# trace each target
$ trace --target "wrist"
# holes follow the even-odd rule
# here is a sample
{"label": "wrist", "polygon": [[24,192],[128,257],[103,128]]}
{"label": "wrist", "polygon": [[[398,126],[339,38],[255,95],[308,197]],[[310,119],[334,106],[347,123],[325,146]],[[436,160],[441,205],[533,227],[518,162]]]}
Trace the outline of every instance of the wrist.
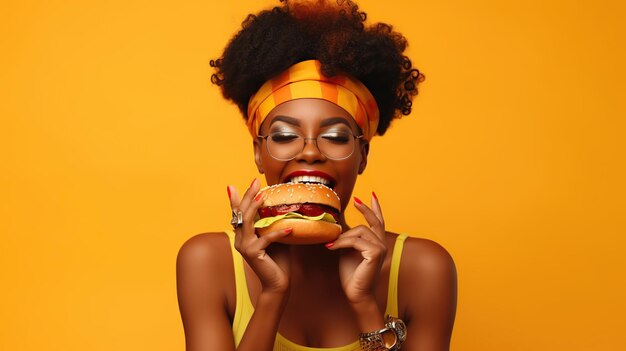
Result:
{"label": "wrist", "polygon": [[356,303],[352,303],[351,306],[356,318],[361,333],[369,332],[373,330],[377,330],[383,328],[385,324],[385,321],[382,313],[375,299],[372,297]]}
{"label": "wrist", "polygon": [[267,285],[262,283],[261,286],[261,294],[264,294],[270,296],[286,296],[289,294],[290,288],[288,280],[286,283],[275,284],[271,285],[267,284]]}
{"label": "wrist", "polygon": [[262,285],[260,295],[269,300],[286,301],[290,294],[290,287],[288,286],[279,288],[273,287],[272,288],[268,287],[263,287]]}
{"label": "wrist", "polygon": [[289,293],[289,289],[270,289],[262,288],[262,289],[258,297],[259,300],[270,301],[278,301],[283,302],[287,300]]}
{"label": "wrist", "polygon": [[359,337],[360,347],[362,351],[399,351],[406,338],[407,330],[406,326],[402,320],[391,316],[386,317],[385,327],[381,329],[366,333],[361,333]]}

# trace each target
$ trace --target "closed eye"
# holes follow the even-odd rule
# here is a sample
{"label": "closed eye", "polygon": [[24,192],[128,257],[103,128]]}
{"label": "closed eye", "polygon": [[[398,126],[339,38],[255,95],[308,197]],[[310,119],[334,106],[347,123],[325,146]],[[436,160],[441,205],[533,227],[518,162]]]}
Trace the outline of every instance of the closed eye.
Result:
{"label": "closed eye", "polygon": [[320,135],[320,138],[333,143],[342,144],[348,143],[352,137],[350,134],[337,132],[335,133],[326,133],[322,135]]}
{"label": "closed eye", "polygon": [[293,133],[282,132],[278,132],[270,135],[272,142],[279,143],[289,143],[301,138],[301,136],[297,134]]}

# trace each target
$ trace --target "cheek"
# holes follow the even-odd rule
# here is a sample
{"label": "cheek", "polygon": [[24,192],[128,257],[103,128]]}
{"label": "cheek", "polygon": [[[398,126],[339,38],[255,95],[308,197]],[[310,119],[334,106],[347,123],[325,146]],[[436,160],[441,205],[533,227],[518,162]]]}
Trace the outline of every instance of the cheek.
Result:
{"label": "cheek", "polygon": [[353,173],[355,178],[358,174],[358,171],[361,160],[361,159],[360,155],[353,155],[340,166],[342,171],[342,173],[347,175]]}
{"label": "cheek", "polygon": [[356,180],[358,176],[358,172],[359,158],[350,158],[350,161],[347,160],[336,168],[340,174],[341,178],[338,185],[337,191],[341,199],[342,207],[342,212],[349,205]]}
{"label": "cheek", "polygon": [[284,167],[284,162],[278,161],[273,158],[266,153],[268,152],[261,153],[261,160],[264,169],[266,180],[268,184],[273,184],[281,182],[280,176],[282,171]]}

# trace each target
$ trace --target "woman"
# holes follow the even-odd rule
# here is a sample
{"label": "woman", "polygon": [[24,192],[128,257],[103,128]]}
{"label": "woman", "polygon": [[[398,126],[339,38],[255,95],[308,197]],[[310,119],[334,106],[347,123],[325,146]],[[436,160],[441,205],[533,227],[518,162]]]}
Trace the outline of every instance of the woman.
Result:
{"label": "woman", "polygon": [[[379,201],[373,192],[370,206],[357,198],[350,200],[357,176],[365,170],[371,137],[384,134],[394,116],[411,113],[411,99],[423,77],[403,54],[406,44],[404,37],[384,24],[365,27],[366,16],[351,1],[320,1],[295,3],[284,1],[282,6],[247,17],[242,29],[229,43],[221,59],[211,63],[217,69],[211,80],[221,87],[224,96],[238,104],[253,137],[256,165],[269,185],[290,181],[300,175],[316,175],[318,181],[329,183],[341,200],[342,213],[351,201],[369,225],[351,228],[340,214],[343,231],[337,240],[323,245],[285,245],[276,242],[290,234],[289,230],[276,231],[262,237],[256,236],[253,225],[254,217],[265,198],[259,194],[260,184],[256,178],[242,196],[232,185],[227,187],[229,200],[234,213],[234,232],[200,234],[188,240],[180,250],[177,262],[178,297],[188,350],[400,350],[420,351],[448,350],[456,307],[456,275],[453,261],[445,249],[431,241],[385,231],[384,219]],[[284,140],[297,147],[286,156]]]}

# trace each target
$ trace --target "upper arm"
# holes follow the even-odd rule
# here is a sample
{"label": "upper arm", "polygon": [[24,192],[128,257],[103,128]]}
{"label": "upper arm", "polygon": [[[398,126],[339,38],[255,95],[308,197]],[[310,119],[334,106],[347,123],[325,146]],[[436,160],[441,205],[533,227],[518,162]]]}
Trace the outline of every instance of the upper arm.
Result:
{"label": "upper arm", "polygon": [[400,270],[400,290],[404,308],[401,312],[407,325],[407,338],[402,350],[423,351],[438,351],[449,350],[450,340],[455,317],[457,296],[457,281],[455,264],[449,253],[441,245],[429,240],[413,238],[408,238],[403,252]]}
{"label": "upper arm", "polygon": [[225,254],[224,249],[228,243],[227,235],[209,234],[201,234],[193,237],[183,244],[177,256],[176,268],[178,301],[185,334],[186,346],[186,351],[221,350],[231,350],[235,349],[226,300],[226,282],[232,281],[228,276],[229,272],[226,268],[230,255],[230,250]]}

